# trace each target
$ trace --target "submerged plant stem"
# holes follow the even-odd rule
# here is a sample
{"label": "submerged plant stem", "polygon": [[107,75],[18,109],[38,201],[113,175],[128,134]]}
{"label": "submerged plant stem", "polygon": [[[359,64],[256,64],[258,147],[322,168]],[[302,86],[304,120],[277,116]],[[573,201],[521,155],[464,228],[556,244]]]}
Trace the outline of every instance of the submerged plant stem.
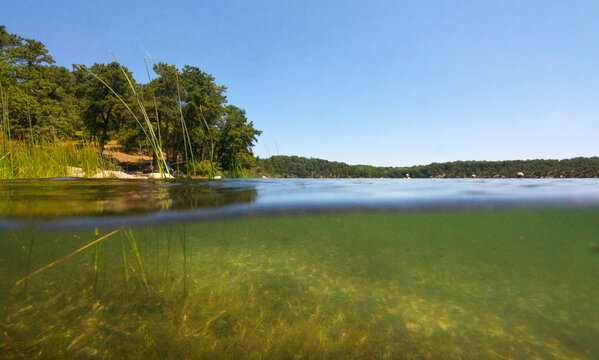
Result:
{"label": "submerged plant stem", "polygon": [[128,238],[130,242],[131,247],[138,262],[139,268],[140,270],[142,283],[146,292],[148,291],[148,287],[147,278],[144,270],[142,261],[132,230],[128,230],[125,234]]}
{"label": "submerged plant stem", "polygon": [[[30,237],[30,239],[28,249],[27,268],[27,270],[26,270],[28,274],[30,273],[31,269],[32,258],[33,248],[35,240],[33,233],[32,233]],[[27,287],[28,283],[27,280],[24,284],[25,290]]]}
{"label": "submerged plant stem", "polygon": [[99,255],[98,244],[96,244],[94,248],[93,261],[94,278],[93,285],[93,290],[95,294],[97,289],[98,275],[98,261]]}
{"label": "submerged plant stem", "polygon": [[123,260],[124,279],[127,286],[129,278],[128,268],[128,264],[125,247],[124,242],[124,236],[122,232],[121,235],[121,245]]}
{"label": "submerged plant stem", "polygon": [[133,84],[127,74],[118,61],[117,62],[121,71],[124,75],[136,99],[145,121],[145,127],[138,117],[120,95],[108,84],[96,74],[83,65],[82,68],[108,88],[125,107],[135,120],[142,130],[147,140],[150,142],[152,149],[158,160],[159,169],[161,174],[164,174],[168,168],[162,147],[155,133],[142,101]]}
{"label": "submerged plant stem", "polygon": [[168,281],[169,266],[170,254],[171,245],[172,231],[172,227],[170,227],[168,232],[167,239],[166,261],[165,268],[165,281]]}
{"label": "submerged plant stem", "polygon": [[182,230],[182,237],[183,259],[184,259],[183,264],[184,277],[183,282],[184,288],[183,290],[184,294],[187,294],[187,276],[188,278],[187,271],[187,249],[186,228],[186,223],[183,223]]}
{"label": "submerged plant stem", "polygon": [[97,243],[106,239],[120,231],[120,229],[117,229],[105,235],[76,250],[73,252],[57,260],[52,262],[45,266],[33,272],[21,279],[16,282],[16,285],[18,285],[29,279],[54,266],[71,258],[75,255],[90,247]]}

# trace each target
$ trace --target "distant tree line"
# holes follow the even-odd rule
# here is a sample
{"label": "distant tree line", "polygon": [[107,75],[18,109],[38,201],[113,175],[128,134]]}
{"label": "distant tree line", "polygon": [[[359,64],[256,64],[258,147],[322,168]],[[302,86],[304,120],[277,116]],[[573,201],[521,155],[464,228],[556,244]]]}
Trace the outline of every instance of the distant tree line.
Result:
{"label": "distant tree line", "polygon": [[180,69],[165,63],[150,64],[155,75],[143,84],[135,81],[128,70],[116,61],[107,64],[97,63],[90,66],[73,65],[71,69],[55,65],[55,61],[41,42],[9,33],[4,26],[0,26],[0,83],[3,103],[1,116],[7,120],[3,132],[10,131],[12,139],[18,141],[65,141],[77,139],[96,143],[102,151],[108,141],[115,140],[126,150],[149,151],[147,131],[139,122],[146,114],[150,121],[151,130],[159,139],[163,153],[169,162],[176,163],[187,157],[198,163],[218,164],[223,170],[249,168],[255,164],[251,149],[261,132],[247,119],[245,111],[227,102],[226,87],[215,83],[214,77],[194,66],[187,65]]}
{"label": "distant tree line", "polygon": [[265,159],[257,159],[256,165],[261,172],[272,177],[307,178],[400,178],[408,176],[415,178],[465,178],[469,177],[494,178],[516,178],[520,172],[526,177],[533,178],[557,177],[574,178],[599,177],[599,157],[582,157],[560,160],[521,160],[499,161],[459,161],[407,167],[379,167],[364,165],[351,165],[341,162],[335,162],[319,159],[291,156],[273,156]]}

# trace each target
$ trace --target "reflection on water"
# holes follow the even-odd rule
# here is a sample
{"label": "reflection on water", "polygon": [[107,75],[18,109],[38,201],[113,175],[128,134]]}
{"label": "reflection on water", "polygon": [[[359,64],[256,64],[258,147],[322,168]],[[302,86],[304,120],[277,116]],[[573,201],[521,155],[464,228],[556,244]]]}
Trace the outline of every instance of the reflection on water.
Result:
{"label": "reflection on water", "polygon": [[590,208],[558,210],[511,210],[404,213],[358,213],[260,217],[125,228],[43,231],[34,229],[0,230],[0,349],[0,359],[99,358],[153,359],[516,359],[599,359],[599,309],[596,302],[599,292],[599,255],[594,249],[599,231],[599,210]]}
{"label": "reflection on water", "polygon": [[353,211],[361,209],[393,211],[430,211],[467,208],[592,206],[599,205],[599,179],[416,179],[412,180],[392,179],[244,179],[213,181],[184,180],[170,181],[86,179],[57,179],[53,180],[21,180],[0,182],[0,228],[40,226],[57,228],[107,225],[116,226],[187,220],[209,220],[222,217],[288,213]]}
{"label": "reflection on water", "polygon": [[141,214],[169,210],[183,210],[216,207],[253,202],[258,194],[255,188],[244,186],[225,186],[212,182],[171,182],[161,181],[76,179],[72,180],[24,180],[0,182],[0,216],[24,219],[70,218],[75,217]]}

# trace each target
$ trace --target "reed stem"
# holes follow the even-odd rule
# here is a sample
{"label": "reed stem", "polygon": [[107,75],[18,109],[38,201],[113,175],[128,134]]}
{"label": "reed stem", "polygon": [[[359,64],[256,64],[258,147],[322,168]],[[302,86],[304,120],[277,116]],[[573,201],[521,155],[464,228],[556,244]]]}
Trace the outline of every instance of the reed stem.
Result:
{"label": "reed stem", "polygon": [[171,242],[172,234],[172,226],[170,226],[169,229],[167,236],[167,252],[166,256],[165,273],[165,281],[168,281],[168,276],[169,270]]}
{"label": "reed stem", "polygon": [[93,269],[94,273],[93,284],[93,291],[95,295],[97,290],[98,274],[98,253],[99,253],[98,249],[98,245],[97,243],[94,247],[93,260]]}
{"label": "reed stem", "polygon": [[88,244],[61,258],[52,262],[45,266],[29,274],[16,282],[16,286],[24,282],[46,270],[73,257],[73,256],[94,245],[101,241],[106,239],[120,231],[120,229],[116,229],[108,234],[96,239]]}
{"label": "reed stem", "polygon": [[187,276],[188,278],[187,271],[187,249],[186,228],[186,224],[184,221],[182,228],[182,242],[183,254],[184,262],[183,260],[184,281],[183,286],[184,284],[183,292],[185,296],[187,293]]}
{"label": "reed stem", "polygon": [[161,144],[158,140],[144,106],[142,101],[129,77],[124,69],[116,59],[115,60],[121,71],[124,75],[134,95],[145,122],[145,127],[138,117],[120,95],[102,79],[86,67],[82,65],[81,68],[82,68],[99,81],[110,90],[125,107],[135,120],[142,130],[146,138],[150,143],[152,149],[158,160],[159,170],[162,176],[168,168],[167,164]]}
{"label": "reed stem", "polygon": [[[191,157],[191,164],[195,163],[193,152],[190,139],[189,132],[186,125],[183,114],[182,109],[182,104],[180,92],[180,86],[179,81],[178,72],[176,72],[176,79],[178,102],[178,106],[180,117],[183,137],[184,143],[185,161],[189,169],[189,161]],[[196,175],[195,165],[192,167],[194,176]],[[187,155],[189,151],[189,156]]]}
{"label": "reed stem", "polygon": [[123,259],[123,263],[124,277],[125,285],[127,286],[129,278],[128,268],[128,264],[125,247],[124,240],[124,236],[122,232],[121,233],[121,246]]}
{"label": "reed stem", "polygon": [[[99,244],[96,243],[94,247],[93,262],[93,270],[94,272],[93,289],[95,295],[97,292],[98,272],[98,268],[99,248]],[[99,233],[97,227],[95,230],[94,236],[96,240],[97,240]]]}
{"label": "reed stem", "polygon": [[[29,274],[31,270],[32,258],[33,248],[35,240],[33,233],[31,233],[29,243],[28,249],[27,266],[26,273]],[[28,281],[25,281],[24,286],[24,290],[26,290],[28,285]]]}
{"label": "reed stem", "polygon": [[143,267],[143,263],[133,234],[132,230],[129,229],[129,230],[125,232],[125,234],[128,238],[130,242],[131,247],[138,262],[138,264],[141,276],[142,283],[147,294],[148,290],[148,284],[146,275]]}
{"label": "reed stem", "polygon": [[8,100],[7,95],[4,91],[2,86],[2,82],[0,80],[0,99],[2,111],[1,126],[2,124],[2,143],[3,155],[2,160],[8,156],[10,162],[10,166],[8,170],[9,174],[8,178],[14,176],[14,163],[13,158],[12,143],[8,110]]}
{"label": "reed stem", "polygon": [[[159,116],[157,103],[156,98],[154,92],[152,92],[151,91],[153,100],[156,119],[157,126],[158,140],[159,143],[162,144],[161,133],[160,121]],[[152,80],[147,63],[147,59],[144,55],[144,63],[148,77],[148,81],[151,82]]]}

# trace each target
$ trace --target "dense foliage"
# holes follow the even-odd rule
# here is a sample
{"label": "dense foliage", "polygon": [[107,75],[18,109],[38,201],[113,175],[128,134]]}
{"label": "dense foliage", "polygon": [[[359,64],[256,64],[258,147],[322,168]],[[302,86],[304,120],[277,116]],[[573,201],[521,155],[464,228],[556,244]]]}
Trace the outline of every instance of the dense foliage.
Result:
{"label": "dense foliage", "polygon": [[461,161],[406,167],[379,167],[364,165],[350,165],[340,162],[334,162],[318,159],[293,156],[273,156],[266,159],[258,159],[257,165],[263,173],[276,177],[289,177],[306,178],[321,177],[344,178],[397,178],[409,176],[413,178],[461,178],[474,176],[479,177],[517,177],[519,172],[523,173],[525,177],[539,178],[544,177],[599,177],[599,157],[567,159],[563,160],[525,160],[503,161]]}
{"label": "dense foliage", "polygon": [[227,103],[226,86],[216,85],[214,77],[193,66],[185,66],[181,69],[165,63],[153,64],[153,70],[157,76],[144,84],[137,83],[128,70],[116,61],[108,64],[74,65],[72,70],[54,65],[55,61],[41,42],[9,33],[4,26],[0,26],[0,84],[2,92],[2,105],[1,112],[3,137],[1,158],[10,152],[5,148],[10,140],[30,143],[79,140],[97,144],[101,152],[111,139],[124,149],[139,151],[165,158],[171,165],[180,164],[183,170],[197,169],[205,165],[213,170],[217,168],[239,171],[253,167],[254,157],[251,149],[260,133],[247,118],[244,110]]}

